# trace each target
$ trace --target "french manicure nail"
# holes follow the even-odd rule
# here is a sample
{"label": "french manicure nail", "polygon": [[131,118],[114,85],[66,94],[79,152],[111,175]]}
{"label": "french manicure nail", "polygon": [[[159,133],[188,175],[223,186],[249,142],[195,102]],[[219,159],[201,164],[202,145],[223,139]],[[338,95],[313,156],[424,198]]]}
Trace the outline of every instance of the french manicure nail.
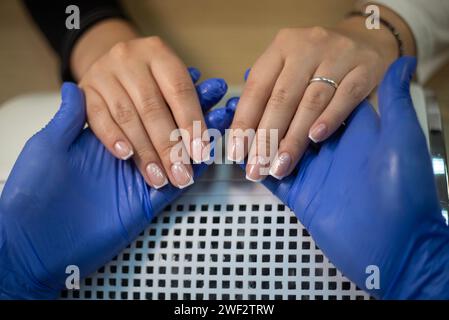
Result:
{"label": "french manicure nail", "polygon": [[324,139],[326,134],[327,134],[327,126],[324,124],[322,123],[318,125],[309,132],[309,139],[316,143],[320,142]]}
{"label": "french manicure nail", "polygon": [[197,138],[192,141],[192,149],[191,147],[192,153],[192,158],[194,162],[198,164],[199,163],[208,161],[210,158],[210,145],[206,145],[200,138]]}
{"label": "french manicure nail", "polygon": [[126,142],[121,141],[117,141],[114,145],[114,149],[119,157],[123,160],[128,160],[134,154],[133,151]]}
{"label": "french manicure nail", "polygon": [[158,189],[166,185],[168,182],[166,175],[165,175],[160,167],[155,163],[151,163],[147,165],[146,169],[147,175],[150,181],[155,189]]}
{"label": "french manicure nail", "polygon": [[230,143],[228,147],[227,157],[229,161],[242,162],[244,159],[244,140],[242,137],[236,136],[231,138],[229,143]]}
{"label": "french manicure nail", "polygon": [[291,158],[289,154],[290,153],[284,152],[279,155],[276,158],[271,167],[269,171],[269,174],[279,180],[281,180],[287,173],[291,163]]}
{"label": "french manicure nail", "polygon": [[203,145],[202,156],[202,161],[205,162],[209,161],[211,157],[210,152],[211,154],[211,145],[209,144],[205,145]]}
{"label": "french manicure nail", "polygon": [[171,170],[174,178],[177,184],[178,184],[178,188],[182,189],[187,187],[194,183],[193,177],[191,176],[186,167],[182,162],[176,162],[171,166]]}
{"label": "french manicure nail", "polygon": [[192,158],[195,163],[201,163],[202,159],[202,152],[204,145],[201,139],[202,138],[197,138],[192,141],[191,146],[192,154]]}
{"label": "french manicure nail", "polygon": [[248,168],[246,172],[246,179],[253,182],[259,182],[263,180],[264,176],[262,175],[264,168],[263,158],[259,156],[257,156],[253,158],[248,163]]}

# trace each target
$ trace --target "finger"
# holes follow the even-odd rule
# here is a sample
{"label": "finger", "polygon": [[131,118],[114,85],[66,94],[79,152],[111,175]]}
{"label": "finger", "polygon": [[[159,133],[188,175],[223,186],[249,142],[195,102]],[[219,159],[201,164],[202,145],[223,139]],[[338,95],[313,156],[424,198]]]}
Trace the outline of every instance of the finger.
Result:
{"label": "finger", "polygon": [[213,79],[208,79],[196,86],[196,89],[200,103],[203,113],[206,112],[220,101],[227,92],[227,86],[226,82],[222,79],[216,78],[211,78]]}
{"label": "finger", "polygon": [[[336,91],[334,96],[329,104],[324,111],[314,123],[309,131],[309,136],[312,137],[315,142],[320,142],[326,139],[337,130],[359,103],[365,98],[366,98],[376,85],[375,80],[363,67],[357,67],[348,73],[344,78]],[[318,134],[314,134],[314,132],[318,132]]]}
{"label": "finger", "polygon": [[133,156],[134,161],[139,170],[144,177],[148,184],[155,188],[160,188],[164,186],[168,183],[166,171],[164,172],[160,159],[140,119],[135,106],[125,89],[117,79],[104,77],[103,79],[100,78],[97,85],[99,92],[105,101],[115,122],[122,130],[132,145],[135,152]]}
{"label": "finger", "polygon": [[87,86],[82,86],[86,99],[86,106],[87,120],[90,127],[97,137],[108,150],[112,154],[119,159],[124,160],[128,160],[134,153],[132,145],[126,136],[117,124],[116,124],[109,111],[106,103],[99,93],[91,87]]}
{"label": "finger", "polygon": [[[264,178],[268,173],[269,165],[276,154],[279,141],[283,138],[296,111],[301,98],[307,86],[309,80],[315,68],[314,66],[303,62],[295,61],[287,61],[277,80],[257,129],[256,136],[250,149],[246,171],[247,178],[252,181],[259,181]],[[284,173],[278,172],[273,172],[273,174],[279,177],[284,175]]]}
{"label": "finger", "polygon": [[269,98],[277,79],[283,67],[283,59],[279,54],[272,52],[267,52],[258,59],[251,71],[238,104],[237,108],[228,138],[227,157],[230,161],[242,162],[248,151],[246,146],[252,145],[252,138],[246,130],[257,128],[264,111]]}
{"label": "finger", "polygon": [[181,60],[169,49],[160,52],[160,57],[153,58],[150,62],[152,74],[159,87],[161,92],[171,111],[178,127],[184,131],[183,138],[186,148],[194,162],[208,161],[210,152],[209,139],[201,108],[195,87],[190,79],[185,67]]}
{"label": "finger", "polygon": [[[270,169],[270,174],[277,178],[281,179],[289,174],[297,164],[310,142],[308,133],[310,128],[326,107],[332,98],[335,92],[335,88],[326,83],[320,82],[313,82],[308,85],[300,102],[297,110],[286,134],[280,143],[278,153]],[[341,79],[344,72],[338,70],[338,68],[333,68],[328,64],[324,63],[319,66],[315,73],[315,76],[322,76],[333,80],[338,83]]]}
{"label": "finger", "polygon": [[[155,214],[160,211],[175,199],[182,193],[182,190],[170,185],[160,190],[150,190],[150,194],[152,209]],[[232,120],[233,114],[233,110],[226,108],[218,108],[211,111],[205,115],[205,121],[209,129],[215,129],[219,131],[223,134],[224,130],[230,126]],[[207,167],[205,163],[193,165],[194,177],[198,177],[204,172]]]}
{"label": "finger", "polygon": [[85,103],[83,94],[76,84],[67,82],[63,84],[61,91],[61,96],[62,100],[60,108],[53,118],[42,132],[47,132],[49,137],[54,137],[54,140],[62,144],[63,148],[69,146],[76,138],[80,133],[84,126],[86,120]]}
{"label": "finger", "polygon": [[177,131],[177,126],[169,109],[164,100],[155,80],[152,76],[148,68],[145,64],[131,61],[127,64],[126,70],[119,66],[116,73],[121,83],[129,95],[133,104],[137,110],[137,115],[143,125],[145,135],[149,137],[159,157],[171,183],[180,188],[184,188],[193,183],[192,173],[192,169],[188,159],[172,159],[172,151],[175,146],[179,146],[184,154],[188,154],[184,147],[177,145],[179,141],[170,139],[172,133]]}

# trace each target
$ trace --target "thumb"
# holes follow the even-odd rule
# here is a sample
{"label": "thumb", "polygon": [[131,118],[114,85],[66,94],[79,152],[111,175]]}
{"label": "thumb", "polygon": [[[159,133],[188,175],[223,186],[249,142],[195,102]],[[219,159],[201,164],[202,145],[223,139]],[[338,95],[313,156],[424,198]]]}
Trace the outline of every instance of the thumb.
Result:
{"label": "thumb", "polygon": [[84,95],[75,83],[65,82],[61,89],[61,93],[62,101],[59,109],[53,118],[43,130],[46,136],[52,140],[57,144],[64,147],[70,145],[80,133],[84,126],[86,121]]}
{"label": "thumb", "polygon": [[413,106],[410,94],[410,82],[416,68],[416,58],[412,57],[402,57],[394,62],[389,68],[379,88],[379,109],[381,116],[381,124],[386,127],[393,126],[397,126],[407,118],[411,117],[416,120],[416,113]]}

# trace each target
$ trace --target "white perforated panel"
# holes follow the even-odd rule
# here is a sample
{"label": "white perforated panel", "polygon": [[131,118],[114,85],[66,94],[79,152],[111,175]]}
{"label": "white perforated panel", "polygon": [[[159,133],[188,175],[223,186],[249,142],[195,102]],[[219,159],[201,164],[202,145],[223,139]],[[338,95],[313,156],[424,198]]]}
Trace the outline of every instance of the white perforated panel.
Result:
{"label": "white perforated panel", "polygon": [[219,165],[210,168],[205,178],[197,182],[189,192],[163,211],[144,232],[125,250],[112,261],[90,277],[84,280],[80,291],[64,291],[61,297],[73,299],[356,299],[368,299],[368,295],[358,289],[337,271],[318,248],[292,212],[271,195],[263,186],[245,181],[237,166]]}

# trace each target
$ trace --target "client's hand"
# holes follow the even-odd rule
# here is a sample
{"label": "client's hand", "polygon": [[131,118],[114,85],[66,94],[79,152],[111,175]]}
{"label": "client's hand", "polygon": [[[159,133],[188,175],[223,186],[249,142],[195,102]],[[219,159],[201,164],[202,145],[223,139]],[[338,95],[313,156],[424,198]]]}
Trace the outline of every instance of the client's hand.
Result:
{"label": "client's hand", "polygon": [[[66,277],[65,270],[68,265],[78,265],[82,277],[91,273],[111,259],[129,244],[151,221],[161,209],[181,194],[181,190],[169,184],[158,190],[149,187],[133,162],[119,160],[106,150],[90,129],[83,129],[85,122],[85,108],[83,95],[76,85],[68,83],[63,86],[61,108],[49,124],[29,140],[20,155],[7,182],[0,199],[0,298],[55,298],[64,286]],[[222,131],[231,123],[232,110],[220,108],[205,114],[207,126]],[[217,93],[205,90],[199,100],[203,102],[203,111],[207,111],[213,101],[207,97]],[[195,177],[205,168],[205,164],[193,165]]]}
{"label": "client's hand", "polygon": [[[379,95],[380,119],[368,102],[363,102],[348,120],[347,127],[334,135],[322,145],[319,151],[310,148],[302,159],[295,173],[281,181],[272,178],[266,179],[263,183],[286,204],[292,209],[326,255],[344,274],[361,288],[379,298],[449,298],[449,230],[442,217],[433,176],[432,167],[425,139],[416,117],[409,92],[409,82],[416,64],[415,59],[406,57],[394,62],[381,85]],[[374,281],[378,270],[379,287]]]}

